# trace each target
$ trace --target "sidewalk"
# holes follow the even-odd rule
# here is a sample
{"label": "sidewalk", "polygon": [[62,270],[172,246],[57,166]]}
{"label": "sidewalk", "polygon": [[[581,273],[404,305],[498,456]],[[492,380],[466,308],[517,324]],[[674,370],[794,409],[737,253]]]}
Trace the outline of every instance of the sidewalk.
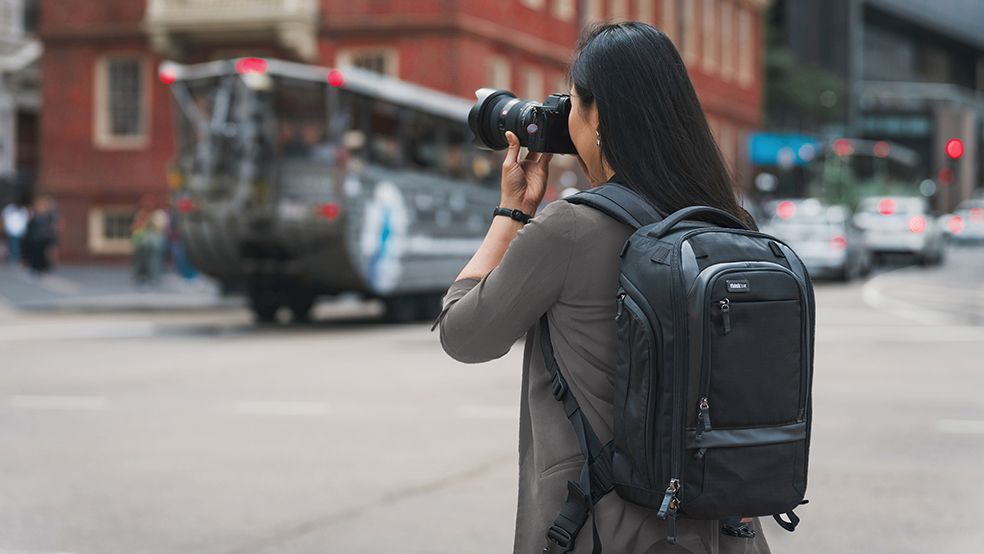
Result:
{"label": "sidewalk", "polygon": [[166,274],[159,285],[138,287],[133,284],[128,267],[98,266],[59,266],[50,274],[38,279],[22,268],[0,263],[0,304],[19,310],[104,312],[140,311],[204,310],[242,307],[245,303],[241,297],[222,297],[217,284],[204,277],[190,283],[173,274]]}

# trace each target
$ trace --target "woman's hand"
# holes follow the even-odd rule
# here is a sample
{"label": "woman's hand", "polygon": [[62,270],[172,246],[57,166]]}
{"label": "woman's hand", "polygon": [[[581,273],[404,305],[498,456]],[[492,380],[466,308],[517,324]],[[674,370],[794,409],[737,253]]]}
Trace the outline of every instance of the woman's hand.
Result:
{"label": "woman's hand", "polygon": [[534,152],[529,152],[522,162],[518,161],[520,146],[519,139],[513,132],[507,131],[505,135],[509,145],[502,167],[501,194],[500,206],[511,209],[518,209],[532,216],[541,202],[545,192],[548,173],[548,166],[553,154]]}

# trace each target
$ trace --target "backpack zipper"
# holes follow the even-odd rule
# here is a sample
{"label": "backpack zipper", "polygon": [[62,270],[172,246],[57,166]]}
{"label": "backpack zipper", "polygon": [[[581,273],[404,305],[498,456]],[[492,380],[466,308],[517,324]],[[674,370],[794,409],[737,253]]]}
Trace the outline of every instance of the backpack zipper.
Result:
{"label": "backpack zipper", "polygon": [[730,307],[730,300],[727,298],[722,299],[724,300],[719,301],[719,306],[722,313],[724,328],[724,334],[726,335],[731,332]]}

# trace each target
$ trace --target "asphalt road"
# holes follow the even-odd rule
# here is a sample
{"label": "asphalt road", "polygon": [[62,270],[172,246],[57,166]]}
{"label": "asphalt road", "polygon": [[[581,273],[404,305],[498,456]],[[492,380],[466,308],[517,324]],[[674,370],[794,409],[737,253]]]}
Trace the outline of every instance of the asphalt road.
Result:
{"label": "asphalt road", "polygon": [[[521,344],[499,361],[469,367],[447,358],[427,325],[385,326],[374,321],[364,305],[320,306],[321,321],[310,327],[255,328],[241,311],[144,315],[18,314],[0,307],[0,553],[134,554],[139,553],[499,553],[511,551],[516,483],[516,448]],[[900,268],[882,272],[865,283],[819,285],[814,429],[808,504],[798,511],[804,521],[793,535],[768,522],[767,532],[775,553],[978,553],[984,551],[984,362],[984,249],[955,251],[940,269]]]}

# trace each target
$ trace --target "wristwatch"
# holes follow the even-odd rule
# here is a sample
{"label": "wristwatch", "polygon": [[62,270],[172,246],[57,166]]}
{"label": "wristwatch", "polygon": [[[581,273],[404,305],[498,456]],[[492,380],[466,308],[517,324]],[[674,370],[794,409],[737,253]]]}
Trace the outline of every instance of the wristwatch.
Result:
{"label": "wristwatch", "polygon": [[493,210],[493,217],[501,215],[509,217],[514,220],[519,221],[525,224],[531,219],[531,216],[518,209],[510,209],[498,206]]}

